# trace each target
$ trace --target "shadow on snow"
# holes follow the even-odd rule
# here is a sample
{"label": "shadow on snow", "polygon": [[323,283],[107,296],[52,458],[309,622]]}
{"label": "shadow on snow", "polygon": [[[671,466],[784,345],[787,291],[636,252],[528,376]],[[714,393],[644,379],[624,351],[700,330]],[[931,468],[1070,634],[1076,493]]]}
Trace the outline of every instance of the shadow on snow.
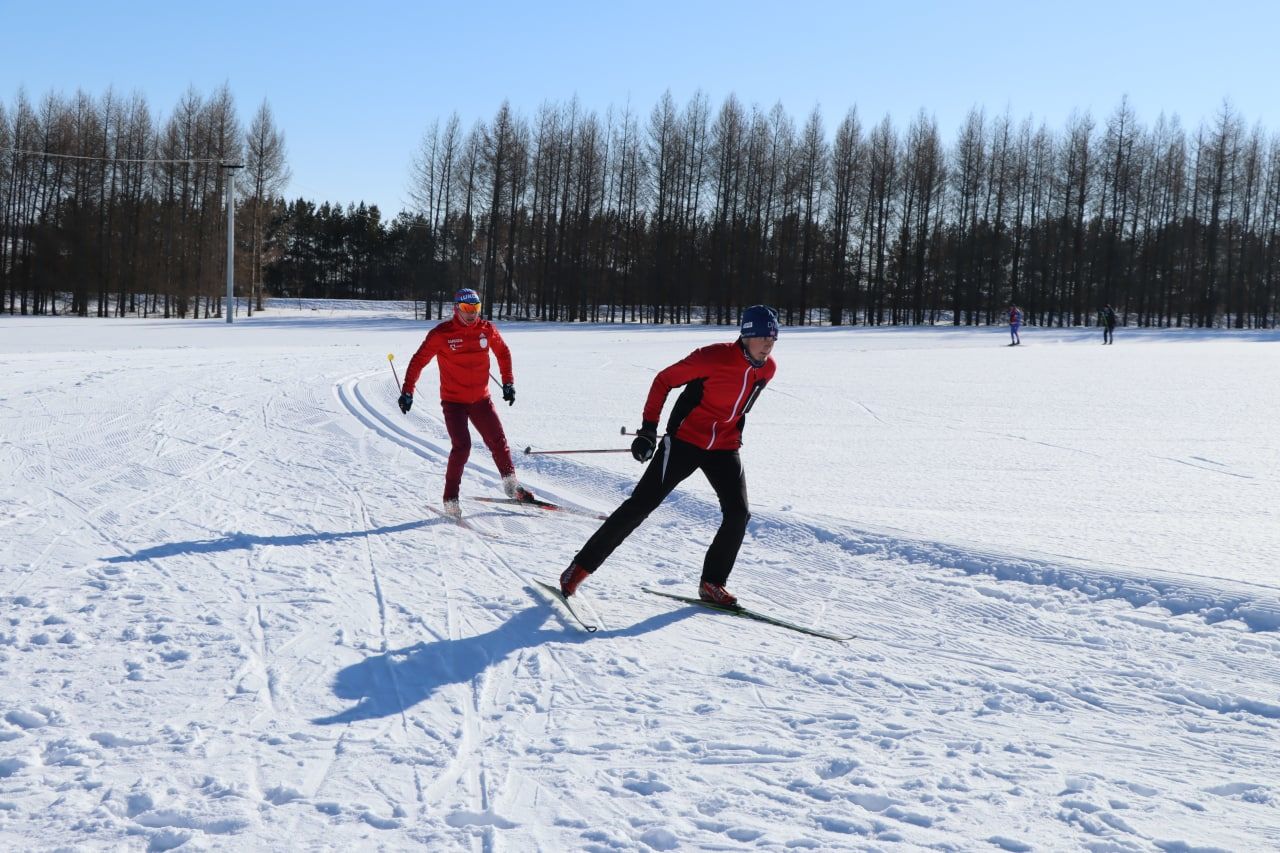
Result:
{"label": "shadow on snow", "polygon": [[400,524],[347,532],[321,532],[304,534],[273,536],[260,536],[244,533],[237,533],[215,539],[190,541],[157,545],[131,554],[103,558],[101,562],[110,563],[140,562],[186,554],[209,553],[252,548],[256,546],[303,546],[318,542],[340,541],[364,536],[397,533],[435,524],[446,523],[444,519],[421,519]]}
{"label": "shadow on snow", "polygon": [[656,630],[694,615],[688,608],[655,615],[629,627],[587,634],[575,631],[551,630],[542,627],[551,614],[553,606],[548,602],[525,609],[495,629],[484,634],[452,640],[425,642],[371,656],[342,669],[334,679],[333,691],[337,697],[357,702],[351,708],[333,715],[312,719],[315,724],[327,725],[386,717],[401,713],[429,698],[445,685],[466,683],[518,650],[549,642],[576,643],[612,637],[632,637]]}

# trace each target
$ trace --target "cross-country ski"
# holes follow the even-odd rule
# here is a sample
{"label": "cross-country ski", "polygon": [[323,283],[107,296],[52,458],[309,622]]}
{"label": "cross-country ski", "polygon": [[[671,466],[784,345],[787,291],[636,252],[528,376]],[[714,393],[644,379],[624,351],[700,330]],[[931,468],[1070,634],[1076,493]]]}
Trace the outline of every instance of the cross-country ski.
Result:
{"label": "cross-country ski", "polygon": [[487,496],[471,496],[466,499],[484,503],[531,507],[551,512],[563,513],[602,520],[608,517],[604,515],[590,510],[581,509],[576,507],[558,504],[535,498],[524,500],[516,498],[502,498]]}
{"label": "cross-country ski", "polygon": [[534,578],[533,583],[543,594],[563,607],[577,625],[588,633],[597,632],[598,626],[594,620],[585,615],[577,603],[578,599],[565,597],[558,587]]}
{"label": "cross-country ski", "polygon": [[856,639],[856,635],[842,635],[803,625],[769,614],[748,608],[740,604],[724,605],[694,597],[675,594],[642,586],[643,591],[655,595],[739,617],[768,624],[800,633],[841,642],[845,642]]}

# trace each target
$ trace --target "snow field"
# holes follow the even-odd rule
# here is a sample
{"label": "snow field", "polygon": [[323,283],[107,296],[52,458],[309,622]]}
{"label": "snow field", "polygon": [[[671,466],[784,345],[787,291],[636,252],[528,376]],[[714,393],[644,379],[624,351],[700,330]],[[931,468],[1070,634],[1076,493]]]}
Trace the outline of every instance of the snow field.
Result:
{"label": "snow field", "polygon": [[[645,584],[690,593],[719,514],[709,488],[691,479],[582,588],[604,627],[587,636],[532,590],[529,579],[555,577],[598,522],[467,501],[468,531],[437,515],[447,443],[427,370],[411,416],[396,411],[387,351],[402,370],[425,328],[390,316],[257,317],[228,329],[205,323],[0,318],[7,370],[0,382],[0,675],[0,846],[22,849],[431,849],[435,850],[1264,849],[1280,845],[1280,636],[1277,632],[1275,401],[1255,392],[1277,377],[1274,341],[1117,332],[1117,346],[1101,349],[1085,333],[1028,331],[1025,350],[996,349],[999,330],[783,330],[779,376],[752,412],[743,454],[755,513],[731,587],[750,603],[860,636],[846,646],[679,606],[638,591]],[[509,326],[520,402],[499,408],[526,484],[550,499],[608,512],[630,490],[641,468],[624,455],[523,457],[522,447],[606,447],[635,422],[652,372],[724,330]],[[499,494],[496,471],[477,439],[463,494]]]}

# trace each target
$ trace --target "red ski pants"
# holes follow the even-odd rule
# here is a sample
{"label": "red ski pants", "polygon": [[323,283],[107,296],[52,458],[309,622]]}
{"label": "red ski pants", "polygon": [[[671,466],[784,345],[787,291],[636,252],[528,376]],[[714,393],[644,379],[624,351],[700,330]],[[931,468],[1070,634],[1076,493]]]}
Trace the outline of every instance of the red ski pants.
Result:
{"label": "red ski pants", "polygon": [[468,423],[473,424],[491,453],[500,475],[505,476],[514,472],[514,466],[506,437],[491,398],[487,397],[474,403],[441,402],[446,427],[451,440],[451,450],[446,471],[443,500],[458,499],[462,473],[470,454],[472,443]]}

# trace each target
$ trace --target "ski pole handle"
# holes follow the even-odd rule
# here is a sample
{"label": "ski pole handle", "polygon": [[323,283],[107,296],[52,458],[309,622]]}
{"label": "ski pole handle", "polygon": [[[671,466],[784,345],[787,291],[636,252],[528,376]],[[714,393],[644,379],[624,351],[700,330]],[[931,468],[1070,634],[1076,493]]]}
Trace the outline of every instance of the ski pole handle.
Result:
{"label": "ski pole handle", "polygon": [[401,389],[401,384],[394,366],[394,353],[389,353],[387,357],[392,369],[396,384],[397,390]]}

